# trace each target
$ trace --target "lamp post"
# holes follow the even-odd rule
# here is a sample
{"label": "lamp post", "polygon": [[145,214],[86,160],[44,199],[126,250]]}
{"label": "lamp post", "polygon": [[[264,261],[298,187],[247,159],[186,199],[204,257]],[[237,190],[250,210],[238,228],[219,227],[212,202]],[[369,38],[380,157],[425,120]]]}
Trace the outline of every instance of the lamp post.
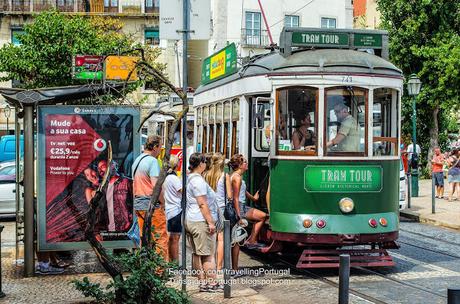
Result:
{"label": "lamp post", "polygon": [[408,93],[412,98],[412,108],[413,112],[412,117],[412,140],[413,152],[410,160],[411,173],[412,177],[411,190],[412,197],[418,197],[419,188],[418,185],[418,173],[419,175],[418,169],[419,157],[417,153],[416,130],[416,98],[420,91],[422,82],[419,79],[415,74],[411,74],[408,81],[407,85]]}
{"label": "lamp post", "polygon": [[5,108],[4,109],[4,115],[6,119],[7,129],[7,134],[9,134],[9,119],[11,112],[11,107],[7,104]]}

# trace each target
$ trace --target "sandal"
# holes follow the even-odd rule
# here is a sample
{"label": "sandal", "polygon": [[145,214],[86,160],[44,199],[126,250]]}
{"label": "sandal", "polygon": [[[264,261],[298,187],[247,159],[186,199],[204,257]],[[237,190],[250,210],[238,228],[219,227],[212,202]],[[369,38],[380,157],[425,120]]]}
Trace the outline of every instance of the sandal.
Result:
{"label": "sandal", "polygon": [[222,292],[224,289],[223,285],[218,283],[212,285],[210,284],[208,284],[207,287],[207,291],[210,292]]}
{"label": "sandal", "polygon": [[70,263],[65,262],[61,260],[60,260],[58,261],[56,262],[58,263],[50,263],[51,266],[59,268],[66,268],[70,266]]}
{"label": "sandal", "polygon": [[245,247],[249,249],[257,249],[265,247],[265,245],[260,243],[245,243]]}
{"label": "sandal", "polygon": [[203,284],[205,285],[199,285],[199,292],[208,292],[209,290],[209,288],[207,284]]}

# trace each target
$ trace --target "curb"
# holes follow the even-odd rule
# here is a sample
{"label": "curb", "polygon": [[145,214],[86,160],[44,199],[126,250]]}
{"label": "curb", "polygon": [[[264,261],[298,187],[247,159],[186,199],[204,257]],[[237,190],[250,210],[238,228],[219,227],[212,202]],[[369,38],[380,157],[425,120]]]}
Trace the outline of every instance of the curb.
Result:
{"label": "curb", "polygon": [[455,230],[460,230],[460,225],[452,224],[433,219],[415,212],[407,210],[402,210],[401,212],[400,210],[400,215],[405,217],[416,221],[416,222],[428,224],[435,226],[443,227]]}

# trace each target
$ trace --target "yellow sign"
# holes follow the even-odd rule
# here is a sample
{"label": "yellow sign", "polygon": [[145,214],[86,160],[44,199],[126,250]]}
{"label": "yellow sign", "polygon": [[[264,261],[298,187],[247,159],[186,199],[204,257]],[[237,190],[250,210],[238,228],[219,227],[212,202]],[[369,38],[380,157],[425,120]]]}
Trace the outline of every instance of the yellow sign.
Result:
{"label": "yellow sign", "polygon": [[136,64],[139,60],[139,57],[123,56],[108,56],[105,61],[105,80],[115,80],[126,81],[128,77],[130,81],[134,81],[138,79],[137,72],[135,68]]}
{"label": "yellow sign", "polygon": [[211,80],[225,74],[225,65],[226,59],[225,57],[226,53],[224,49],[223,51],[219,53],[212,57],[211,56],[210,77]]}

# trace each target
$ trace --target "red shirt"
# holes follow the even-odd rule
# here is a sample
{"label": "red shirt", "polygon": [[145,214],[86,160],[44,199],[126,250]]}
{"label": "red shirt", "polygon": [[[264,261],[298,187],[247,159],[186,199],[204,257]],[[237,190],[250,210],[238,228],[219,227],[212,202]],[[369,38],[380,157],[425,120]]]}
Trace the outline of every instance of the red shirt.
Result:
{"label": "red shirt", "polygon": [[444,159],[443,153],[439,155],[434,155],[432,161],[432,172],[443,172],[443,165],[441,164],[436,164],[433,162],[443,163]]}

